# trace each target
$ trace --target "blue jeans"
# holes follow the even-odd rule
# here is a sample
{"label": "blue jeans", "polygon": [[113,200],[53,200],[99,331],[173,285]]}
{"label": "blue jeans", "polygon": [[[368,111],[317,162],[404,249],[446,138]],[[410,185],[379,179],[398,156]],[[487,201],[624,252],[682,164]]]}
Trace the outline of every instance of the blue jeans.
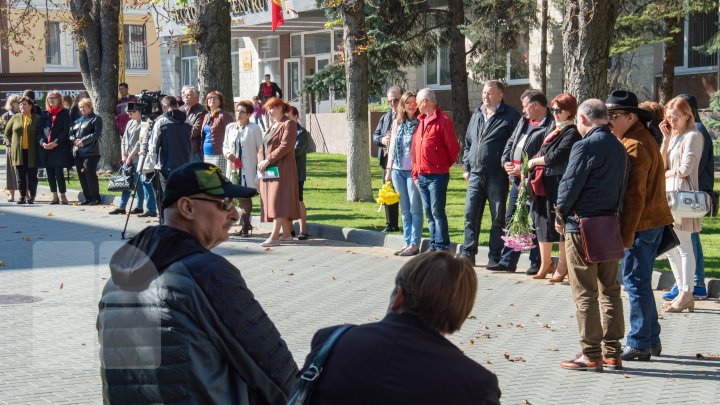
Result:
{"label": "blue jeans", "polygon": [[692,233],[691,236],[692,245],[696,260],[695,282],[695,286],[700,287],[705,287],[705,279],[704,258],[702,245],[699,237],[699,233]]}
{"label": "blue jeans", "polygon": [[261,127],[262,131],[265,132],[265,126],[263,116],[258,116],[254,115],[254,123]]}
{"label": "blue jeans", "polygon": [[393,186],[400,195],[400,207],[402,215],[402,222],[405,245],[408,246],[420,247],[423,225],[422,203],[419,191],[413,180],[412,174],[412,170],[405,170],[393,169],[391,173]]}
{"label": "blue jeans", "polygon": [[429,174],[425,175],[421,174],[418,177],[418,185],[420,192],[423,206],[428,222],[428,226],[430,234],[430,250],[447,250],[450,242],[447,218],[445,210],[446,202],[446,197],[449,180],[449,173],[443,174]]}
{"label": "blue jeans", "polygon": [[[135,202],[134,201],[135,208],[142,208],[143,204],[144,193],[142,187],[137,187],[137,183],[139,179],[139,176],[136,170],[136,165],[133,165],[133,178],[134,182],[136,191]],[[124,210],[126,207],[131,195],[131,191],[123,191],[121,194],[121,199],[118,209]]]}
{"label": "blue jeans", "polygon": [[150,214],[157,215],[157,210],[155,194],[152,184],[152,182],[144,180],[144,174],[141,183],[145,198],[146,206],[146,212]]}
{"label": "blue jeans", "polygon": [[660,342],[660,325],[658,321],[658,315],[652,287],[652,274],[657,250],[663,234],[663,226],[636,233],[632,248],[625,249],[625,256],[622,263],[623,279],[624,286],[629,298],[630,316],[629,314],[630,330],[625,341],[628,346],[640,349],[647,349],[657,346]]}
{"label": "blue jeans", "polygon": [[499,262],[504,244],[502,239],[505,215],[506,210],[505,206],[508,194],[508,177],[506,173],[498,174],[473,173],[468,177],[464,218],[464,233],[463,254],[474,258],[478,251],[478,241],[480,228],[486,202],[489,201],[491,216],[491,222],[488,259]]}
{"label": "blue jeans", "polygon": [[[513,177],[510,183],[511,184],[510,193],[505,219],[505,224],[508,225],[517,208],[517,204],[516,204],[519,192],[520,179]],[[499,264],[512,269],[516,269],[521,253],[522,253],[506,247],[503,247],[501,261],[500,259]],[[535,241],[535,247],[529,251],[529,258],[531,265],[539,268],[541,264],[540,254],[537,239]]]}

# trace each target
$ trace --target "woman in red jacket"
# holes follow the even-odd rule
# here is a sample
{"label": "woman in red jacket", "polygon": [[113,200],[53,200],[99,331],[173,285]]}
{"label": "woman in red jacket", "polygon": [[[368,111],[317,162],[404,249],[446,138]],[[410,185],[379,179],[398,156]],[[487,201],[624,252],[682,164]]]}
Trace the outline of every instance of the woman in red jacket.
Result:
{"label": "woman in red jacket", "polygon": [[221,169],[221,173],[225,173],[227,161],[223,154],[222,150],[225,134],[226,127],[234,121],[232,114],[228,111],[224,111],[225,104],[223,94],[218,91],[212,91],[206,95],[206,105],[208,112],[205,116],[202,124],[201,145],[201,151],[203,155],[203,161],[217,166]]}

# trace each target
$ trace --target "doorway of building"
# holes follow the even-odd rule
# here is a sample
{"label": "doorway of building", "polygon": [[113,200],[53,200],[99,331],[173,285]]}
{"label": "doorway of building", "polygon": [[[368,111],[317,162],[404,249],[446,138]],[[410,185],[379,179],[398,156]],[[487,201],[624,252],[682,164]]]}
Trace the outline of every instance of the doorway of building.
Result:
{"label": "doorway of building", "polygon": [[284,68],[285,78],[284,85],[285,97],[289,104],[293,105],[301,111],[301,98],[298,93],[301,85],[301,62],[300,58],[291,58],[285,60],[285,70]]}

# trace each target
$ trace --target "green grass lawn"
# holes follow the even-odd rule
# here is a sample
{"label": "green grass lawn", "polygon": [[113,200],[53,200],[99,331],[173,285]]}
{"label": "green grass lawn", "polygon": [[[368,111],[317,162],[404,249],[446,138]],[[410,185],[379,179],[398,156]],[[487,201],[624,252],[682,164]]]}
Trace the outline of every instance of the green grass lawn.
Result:
{"label": "green grass lawn", "polygon": [[[305,183],[304,198],[308,213],[308,221],[314,223],[379,231],[385,227],[384,209],[378,210],[380,206],[374,202],[352,202],[346,200],[346,155],[309,153],[307,161],[307,179]],[[451,172],[446,209],[448,217],[451,242],[463,243],[463,216],[465,201],[466,187],[460,166],[456,166]],[[704,252],[707,277],[720,278],[720,217],[702,219],[703,230],[700,235]],[[372,187],[375,197],[382,184],[381,171],[375,158],[371,158]],[[486,209],[483,218],[479,244],[487,246],[489,236],[488,231],[490,223],[489,209]],[[111,193],[107,191],[108,176],[101,176],[100,181],[100,193],[117,195],[121,193]],[[68,188],[80,190],[80,186],[73,171]],[[657,262],[655,267],[670,270],[666,259]],[[259,197],[255,197],[253,215],[259,215]],[[720,190],[720,182],[716,180],[715,190]],[[426,226],[423,235],[428,238],[428,231]]]}

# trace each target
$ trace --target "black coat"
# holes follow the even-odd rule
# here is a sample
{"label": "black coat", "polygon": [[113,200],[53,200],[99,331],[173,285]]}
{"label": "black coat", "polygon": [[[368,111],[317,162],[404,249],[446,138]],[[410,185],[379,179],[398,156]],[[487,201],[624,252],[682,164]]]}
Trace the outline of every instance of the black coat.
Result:
{"label": "black coat", "polygon": [[89,157],[100,156],[100,146],[99,144],[102,133],[102,119],[94,113],[90,113],[89,120],[81,121],[83,117],[78,118],[72,125],[69,133],[71,144],[73,140],[80,139],[83,143],[83,147],[73,147],[73,155],[79,157]]}
{"label": "black coat", "polygon": [[238,269],[222,257],[207,250],[190,234],[167,226],[148,227],[113,254],[110,264],[111,276],[103,291],[97,320],[104,402],[122,404],[173,403],[178,404],[283,404],[293,384],[297,367],[285,343],[277,330],[246,284]]}
{"label": "black coat", "polygon": [[[388,313],[383,321],[352,327],[336,343],[314,388],[311,404],[465,404],[499,404],[500,393],[497,377],[482,366],[466,356],[453,344],[414,315],[394,313]],[[312,351],[307,357],[305,367],[309,366],[311,360],[335,327],[318,330],[312,341]]]}
{"label": "black coat", "polygon": [[702,154],[699,161],[699,169],[698,174],[699,190],[711,194],[714,186],[714,162],[712,138],[706,128],[702,123],[696,122],[697,127],[702,135],[704,141]]}
{"label": "black coat", "polygon": [[466,134],[463,161],[464,172],[468,172],[492,174],[504,174],[501,159],[506,145],[521,118],[521,114],[517,110],[501,101],[496,111],[487,123],[480,106],[476,108],[470,120]]}
{"label": "black coat", "polygon": [[306,173],[308,146],[308,140],[309,136],[307,130],[299,124],[297,126],[297,135],[294,149],[297,171],[298,181],[302,182],[306,180]]}
{"label": "black coat", "polygon": [[589,131],[585,138],[575,143],[571,150],[568,166],[560,182],[557,201],[557,206],[562,216],[566,221],[566,232],[580,232],[575,218],[575,214],[581,217],[590,217],[611,215],[618,212],[623,190],[625,176],[628,169],[627,153],[623,145],[611,132],[607,125],[600,125]]}
{"label": "black coat", "polygon": [[[547,133],[555,127],[555,121],[553,116],[548,112],[538,126],[532,129],[526,138],[522,149],[524,153],[528,155],[528,159],[533,158],[538,152]],[[518,122],[510,138],[506,143],[502,158],[502,163],[513,162],[513,155],[518,141],[522,138],[522,134],[526,132],[530,123],[529,119],[522,117]]]}
{"label": "black coat", "polygon": [[[70,122],[68,109],[63,108],[58,113],[53,124],[52,117],[48,112],[44,112],[42,117],[41,128],[37,133],[38,141],[40,146],[39,151],[40,167],[45,167],[49,168],[56,167],[64,168],[71,165],[70,158],[71,143],[69,139]],[[58,146],[51,150],[46,150],[42,147],[49,142],[45,129],[51,130],[51,142],[55,142]]]}
{"label": "black coat", "polygon": [[382,116],[373,134],[373,142],[377,145],[378,161],[379,165],[384,169],[387,167],[387,146],[383,145],[381,141],[390,131],[392,126],[392,122],[394,118],[394,110],[392,108]]}
{"label": "black coat", "polygon": [[[553,139],[541,146],[540,151],[545,161],[545,167],[544,176],[562,176],[568,164],[571,150],[574,144],[582,139],[574,124],[565,127]],[[548,135],[553,132],[552,130]]]}
{"label": "black coat", "polygon": [[[271,82],[272,94],[271,98],[272,97],[277,97],[281,99],[283,98],[283,93],[282,91],[276,82]],[[260,100],[265,101],[263,93],[263,86],[265,82],[264,81],[260,83],[260,85],[257,96]]]}

